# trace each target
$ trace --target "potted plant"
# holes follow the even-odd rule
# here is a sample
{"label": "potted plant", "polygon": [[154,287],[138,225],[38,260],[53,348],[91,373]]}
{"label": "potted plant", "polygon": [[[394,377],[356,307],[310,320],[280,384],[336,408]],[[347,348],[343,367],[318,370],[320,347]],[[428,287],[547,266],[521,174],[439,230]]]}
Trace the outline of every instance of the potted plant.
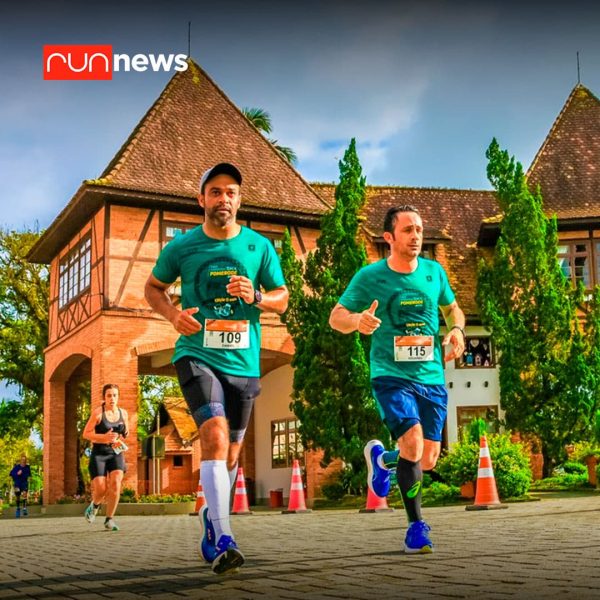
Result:
{"label": "potted plant", "polygon": [[600,455],[600,410],[597,410],[594,416],[592,426],[592,441],[586,441],[580,442],[574,445],[573,455],[573,459],[583,463],[587,466],[588,474],[588,480],[591,485],[596,487],[598,483],[597,467],[599,463]]}

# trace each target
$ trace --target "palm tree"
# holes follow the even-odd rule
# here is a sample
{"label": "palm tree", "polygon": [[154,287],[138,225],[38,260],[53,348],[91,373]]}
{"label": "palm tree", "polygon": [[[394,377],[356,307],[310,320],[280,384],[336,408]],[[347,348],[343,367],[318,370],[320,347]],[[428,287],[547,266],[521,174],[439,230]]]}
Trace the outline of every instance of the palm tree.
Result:
{"label": "palm tree", "polygon": [[[257,129],[264,134],[269,134],[272,130],[272,125],[270,115],[264,110],[260,108],[251,108],[246,107],[241,110],[242,112]],[[283,157],[286,160],[293,165],[297,162],[297,155],[290,147],[279,145],[277,140],[267,137],[267,139]]]}

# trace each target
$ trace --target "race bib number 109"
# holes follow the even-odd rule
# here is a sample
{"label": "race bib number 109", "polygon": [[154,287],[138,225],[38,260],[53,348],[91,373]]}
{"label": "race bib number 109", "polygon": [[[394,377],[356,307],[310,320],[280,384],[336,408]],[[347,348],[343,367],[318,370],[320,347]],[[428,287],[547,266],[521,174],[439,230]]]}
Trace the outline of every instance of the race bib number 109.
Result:
{"label": "race bib number 109", "polygon": [[250,347],[249,336],[249,320],[228,320],[206,319],[204,329],[204,347],[218,349],[246,349]]}
{"label": "race bib number 109", "polygon": [[432,361],[434,358],[434,341],[433,336],[394,336],[394,359],[398,362],[421,361]]}

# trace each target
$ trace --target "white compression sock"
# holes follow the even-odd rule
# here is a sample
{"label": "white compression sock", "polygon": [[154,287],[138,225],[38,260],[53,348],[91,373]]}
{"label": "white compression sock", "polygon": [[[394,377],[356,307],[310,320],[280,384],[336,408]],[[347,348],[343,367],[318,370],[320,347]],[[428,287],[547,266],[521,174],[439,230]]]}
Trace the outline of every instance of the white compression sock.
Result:
{"label": "white compression sock", "polygon": [[225,460],[207,460],[201,462],[200,468],[202,485],[210,517],[214,527],[217,542],[222,535],[228,535],[233,537],[229,519],[230,490],[229,483],[229,477]]}

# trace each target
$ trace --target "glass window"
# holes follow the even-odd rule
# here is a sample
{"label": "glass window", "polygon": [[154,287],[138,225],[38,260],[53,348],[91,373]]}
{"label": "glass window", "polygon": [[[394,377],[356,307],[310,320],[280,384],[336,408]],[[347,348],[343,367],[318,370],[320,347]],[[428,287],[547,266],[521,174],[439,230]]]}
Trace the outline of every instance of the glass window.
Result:
{"label": "glass window", "polygon": [[491,368],[495,366],[490,337],[481,337],[467,336],[465,350],[462,356],[455,361],[456,368]]}
{"label": "glass window", "polygon": [[90,287],[91,271],[91,237],[88,236],[83,240],[62,259],[59,264],[59,308],[63,308],[69,303],[84,293]]}
{"label": "glass window", "polygon": [[272,468],[282,468],[291,467],[294,459],[298,459],[301,465],[304,465],[304,449],[302,445],[298,431],[300,422],[294,418],[271,421],[272,457]]}
{"label": "glass window", "polygon": [[375,244],[379,257],[383,259],[383,258],[387,258],[389,255],[389,245],[385,242],[376,242]]}
{"label": "glass window", "polygon": [[278,255],[280,255],[282,251],[282,246],[284,233],[280,232],[274,232],[255,230],[258,233],[270,240],[274,247]]}
{"label": "glass window", "polygon": [[173,239],[178,235],[186,232],[196,227],[199,224],[193,223],[185,222],[163,221],[163,230],[162,234],[163,246],[167,243]]}
{"label": "glass window", "polygon": [[495,405],[480,405],[478,406],[457,406],[457,426],[460,433],[468,432],[468,428],[473,419],[481,418],[487,423],[487,433],[497,433],[496,426],[498,419],[498,407]]}
{"label": "glass window", "polygon": [[421,256],[428,259],[435,260],[435,251],[434,253],[435,248],[434,244],[423,244],[421,254]]}
{"label": "glass window", "polygon": [[558,247],[558,258],[559,264],[564,275],[572,280],[573,284],[577,284],[580,280],[586,289],[591,289],[592,285],[591,274],[591,257],[590,246],[588,242],[580,241],[566,242],[562,241]]}
{"label": "glass window", "polygon": [[181,455],[174,455],[173,458],[173,466],[177,468],[179,467],[183,467],[184,457]]}

